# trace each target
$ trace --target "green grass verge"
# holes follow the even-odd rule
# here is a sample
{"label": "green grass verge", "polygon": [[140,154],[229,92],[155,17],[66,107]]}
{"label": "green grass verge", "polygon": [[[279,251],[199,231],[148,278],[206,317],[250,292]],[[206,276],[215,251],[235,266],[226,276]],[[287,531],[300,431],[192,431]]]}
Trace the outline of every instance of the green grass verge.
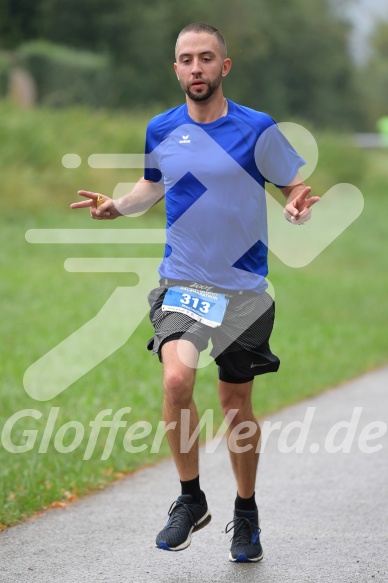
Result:
{"label": "green grass verge", "polygon": [[[39,419],[27,418],[17,421],[12,432],[13,443],[20,445],[31,439],[32,449],[24,453],[9,453],[0,443],[0,525],[11,525],[48,506],[62,503],[106,485],[119,476],[169,455],[165,439],[157,455],[149,451],[161,414],[160,364],[145,351],[146,340],[153,334],[147,317],[125,345],[52,401],[38,402],[27,395],[23,387],[23,375],[29,365],[89,320],[98,312],[117,286],[134,285],[130,275],[119,273],[68,273],[62,266],[67,257],[160,257],[162,247],[81,245],[31,245],[25,241],[25,231],[32,228],[93,228],[164,227],[163,210],[156,208],[141,218],[123,219],[114,223],[91,223],[85,211],[71,211],[68,207],[79,188],[89,188],[109,194],[118,182],[132,182],[139,173],[120,170],[91,170],[86,163],[88,155],[95,152],[141,152],[147,115],[117,115],[76,110],[58,112],[42,110],[23,113],[3,104],[0,108],[0,129],[4,140],[0,158],[3,193],[0,237],[2,282],[1,289],[1,397],[0,430],[17,411],[32,409],[42,415]],[[297,270],[287,267],[270,254],[270,278],[276,290],[277,318],[271,347],[282,359],[280,372],[255,380],[254,409],[260,417],[387,362],[387,336],[384,321],[388,306],[386,256],[386,186],[388,175],[385,152],[362,152],[351,147],[345,138],[322,135],[318,137],[320,156],[318,168],[309,181],[319,195],[336,182],[353,182],[363,191],[366,206],[360,218],[353,224],[309,266]],[[90,424],[101,410],[110,409],[114,412],[124,407],[132,408],[124,417],[128,426],[120,429],[109,459],[101,460],[109,429],[102,429],[90,460],[83,459],[91,431]],[[198,371],[196,397],[200,413],[213,408],[216,425],[221,422],[216,392],[216,367],[212,365]],[[123,448],[124,434],[130,425],[143,419],[151,424],[153,433],[135,444],[148,446],[142,453],[130,453]],[[75,421],[85,429],[84,439],[72,453],[57,453],[55,443],[61,442],[60,427]],[[39,452],[50,411],[59,413],[46,452]],[[68,170],[61,167],[61,157],[68,152],[78,153],[83,160],[80,168]],[[71,443],[75,432],[69,429],[63,440],[64,446]],[[104,342],[103,336],[92,341]]]}

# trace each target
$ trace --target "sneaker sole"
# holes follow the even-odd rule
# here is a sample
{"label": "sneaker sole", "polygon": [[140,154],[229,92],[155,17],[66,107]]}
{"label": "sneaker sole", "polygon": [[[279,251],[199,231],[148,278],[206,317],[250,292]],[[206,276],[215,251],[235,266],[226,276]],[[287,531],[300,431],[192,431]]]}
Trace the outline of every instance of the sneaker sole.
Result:
{"label": "sneaker sole", "polygon": [[263,558],[263,551],[260,556],[253,558],[249,558],[244,554],[239,554],[237,558],[233,558],[232,554],[230,552],[229,557],[229,561],[234,562],[245,563],[258,562],[262,560]]}
{"label": "sneaker sole", "polygon": [[192,533],[197,531],[201,529],[207,525],[211,520],[211,515],[208,510],[206,513],[195,526],[192,527],[186,540],[180,545],[176,547],[169,547],[165,541],[161,541],[155,546],[160,549],[168,551],[177,552],[186,549],[191,543],[191,539]]}

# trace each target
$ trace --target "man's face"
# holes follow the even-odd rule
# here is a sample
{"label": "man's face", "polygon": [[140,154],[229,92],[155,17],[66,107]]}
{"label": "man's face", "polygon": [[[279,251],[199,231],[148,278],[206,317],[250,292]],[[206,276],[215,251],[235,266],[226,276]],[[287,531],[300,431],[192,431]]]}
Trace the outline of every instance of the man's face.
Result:
{"label": "man's face", "polygon": [[220,86],[222,78],[229,72],[230,66],[230,60],[225,57],[218,43],[216,36],[205,33],[188,32],[182,35],[178,40],[176,48],[176,61],[174,68],[183,90],[189,98],[195,101],[204,101],[210,98]]}

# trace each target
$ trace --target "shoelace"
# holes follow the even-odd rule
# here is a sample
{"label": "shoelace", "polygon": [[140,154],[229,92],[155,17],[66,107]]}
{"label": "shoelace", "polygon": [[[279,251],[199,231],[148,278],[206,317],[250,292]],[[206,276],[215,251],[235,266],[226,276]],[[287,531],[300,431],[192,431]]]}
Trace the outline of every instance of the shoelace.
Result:
{"label": "shoelace", "polygon": [[180,501],[174,501],[170,507],[168,514],[170,518],[168,525],[170,527],[180,527],[181,525],[176,523],[179,516],[182,516],[182,512],[180,512],[180,509],[185,510],[192,524],[196,524],[196,519],[194,514],[190,507],[186,504]]}
{"label": "shoelace", "polygon": [[225,528],[225,533],[229,533],[234,528],[234,533],[231,539],[234,543],[246,543],[246,535],[247,535],[245,527],[248,526],[250,532],[249,543],[256,542],[258,536],[261,532],[261,529],[250,521],[247,517],[237,517],[228,523]]}

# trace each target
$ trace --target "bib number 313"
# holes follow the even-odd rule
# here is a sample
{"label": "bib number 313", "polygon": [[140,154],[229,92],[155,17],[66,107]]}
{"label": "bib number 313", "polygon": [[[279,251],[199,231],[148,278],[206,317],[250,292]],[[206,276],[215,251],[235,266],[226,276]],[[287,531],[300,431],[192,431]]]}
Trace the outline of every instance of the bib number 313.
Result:
{"label": "bib number 313", "polygon": [[211,327],[217,327],[221,325],[226,309],[228,301],[225,295],[223,294],[195,290],[181,286],[175,286],[168,289],[163,302],[162,311],[173,311],[183,313],[200,322]]}

